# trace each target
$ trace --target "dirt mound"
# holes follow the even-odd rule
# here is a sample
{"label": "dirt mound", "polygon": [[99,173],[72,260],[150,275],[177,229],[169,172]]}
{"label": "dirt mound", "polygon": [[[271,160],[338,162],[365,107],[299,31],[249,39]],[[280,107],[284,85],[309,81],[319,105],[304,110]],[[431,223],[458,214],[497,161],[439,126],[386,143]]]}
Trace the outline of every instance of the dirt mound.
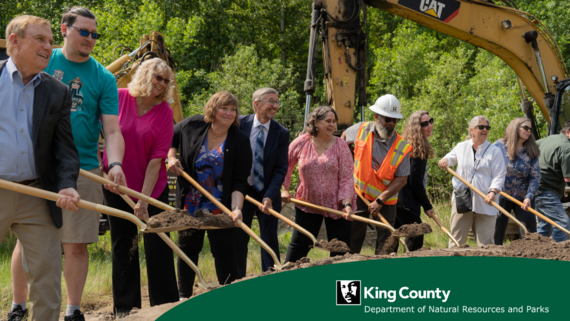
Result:
{"label": "dirt mound", "polygon": [[404,225],[397,229],[392,233],[392,236],[403,237],[411,237],[418,236],[430,233],[432,232],[432,228],[429,224],[425,223],[417,224],[419,223],[412,223],[414,224],[410,224]]}
{"label": "dirt mound", "polygon": [[194,213],[194,216],[190,216],[186,210],[178,209],[170,211],[166,211],[150,218],[148,221],[149,226],[153,228],[162,227],[185,226],[190,226],[194,228],[199,228],[202,226],[208,226],[228,228],[234,227],[234,222],[227,214],[223,213],[218,215],[214,215],[210,213],[199,210]]}
{"label": "dirt mound", "polygon": [[346,243],[339,240],[335,238],[329,242],[325,241],[318,241],[315,245],[315,247],[319,247],[320,248],[325,249],[331,252],[348,252],[351,250],[350,249]]}

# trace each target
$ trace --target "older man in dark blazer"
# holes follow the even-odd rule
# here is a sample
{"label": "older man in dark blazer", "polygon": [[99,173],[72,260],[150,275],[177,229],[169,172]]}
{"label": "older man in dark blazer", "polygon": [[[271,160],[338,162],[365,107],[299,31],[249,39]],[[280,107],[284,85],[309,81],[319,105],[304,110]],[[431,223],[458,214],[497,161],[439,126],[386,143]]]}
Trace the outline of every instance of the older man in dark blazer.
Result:
{"label": "older man in dark blazer", "polygon": [[[0,117],[0,179],[40,188],[64,195],[56,203],[6,190],[0,190],[0,241],[10,228],[24,247],[22,259],[32,307],[30,320],[58,320],[61,301],[61,247],[59,229],[62,225],[62,208],[76,211],[79,197],[76,191],[76,182],[79,171],[79,157],[73,141],[70,122],[71,97],[68,87],[41,71],[47,66],[51,55],[53,39],[49,21],[37,17],[24,15],[15,18],[8,24],[6,31],[8,60],[0,61],[0,95],[2,102]],[[24,302],[13,302],[8,320],[21,320],[28,313]]]}
{"label": "older man in dark blazer", "polygon": [[[268,244],[279,257],[279,246],[277,238],[278,219],[268,214],[268,209],[273,209],[280,213],[282,207],[280,195],[280,189],[287,172],[288,162],[289,130],[273,120],[279,108],[278,92],[271,88],[262,88],[255,91],[252,98],[254,114],[241,117],[240,129],[249,137],[253,155],[252,169],[248,180],[249,186],[248,195],[264,204],[258,208],[246,200],[243,210],[243,222],[251,227],[254,214],[258,218],[262,240]],[[238,277],[242,278],[246,275],[249,235],[237,228],[235,235],[235,242]],[[268,271],[274,264],[273,259],[268,252],[261,248],[262,272]]]}

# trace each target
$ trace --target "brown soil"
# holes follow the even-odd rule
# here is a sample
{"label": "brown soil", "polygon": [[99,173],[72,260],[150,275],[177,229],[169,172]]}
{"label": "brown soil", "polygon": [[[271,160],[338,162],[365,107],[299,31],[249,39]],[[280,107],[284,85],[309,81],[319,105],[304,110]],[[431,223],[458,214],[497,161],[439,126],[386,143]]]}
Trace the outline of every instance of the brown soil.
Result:
{"label": "brown soil", "polygon": [[166,211],[158,215],[151,217],[148,221],[148,225],[153,228],[162,227],[185,226],[190,226],[194,228],[199,228],[202,226],[208,226],[229,228],[234,227],[234,222],[227,214],[223,213],[218,215],[214,215],[210,213],[206,213],[199,210],[194,213],[194,217],[189,215],[186,210],[177,209],[170,211]]}
{"label": "brown soil", "polygon": [[314,247],[316,247],[327,250],[331,252],[348,252],[351,250],[350,249],[346,243],[339,240],[335,238],[329,242],[325,241],[317,241]]}
{"label": "brown soil", "polygon": [[411,237],[418,236],[430,233],[432,232],[432,228],[429,224],[425,223],[417,224],[419,223],[412,223],[414,224],[410,224],[404,225],[397,229],[392,233],[392,236],[403,237]]}

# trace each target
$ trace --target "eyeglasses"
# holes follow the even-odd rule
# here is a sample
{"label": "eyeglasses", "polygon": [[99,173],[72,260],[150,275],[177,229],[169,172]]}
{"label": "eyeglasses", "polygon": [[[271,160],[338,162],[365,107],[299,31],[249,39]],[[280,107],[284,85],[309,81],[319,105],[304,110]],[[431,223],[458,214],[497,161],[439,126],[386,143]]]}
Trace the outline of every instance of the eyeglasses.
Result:
{"label": "eyeglasses", "polygon": [[153,74],[157,81],[160,82],[164,81],[164,82],[167,86],[170,82],[170,79],[162,77],[162,76],[155,74]]}
{"label": "eyeglasses", "polygon": [[490,129],[491,131],[491,126],[479,125],[475,126],[475,128],[477,128],[481,130],[485,129],[489,131]]}
{"label": "eyeglasses", "polygon": [[524,129],[526,131],[531,131],[532,129],[533,128],[526,125],[524,126],[519,126],[519,127]]}
{"label": "eyeglasses", "polygon": [[434,119],[432,118],[431,118],[427,121],[420,122],[420,126],[423,128],[429,126],[427,125],[432,124],[434,123]]}
{"label": "eyeglasses", "polygon": [[98,33],[94,32],[90,32],[87,30],[81,29],[71,25],[68,25],[68,27],[71,27],[77,29],[82,37],[88,37],[90,34],[92,38],[96,40],[100,38],[102,35]]}
{"label": "eyeglasses", "polygon": [[383,118],[386,123],[394,122],[396,125],[400,120],[401,119],[392,118],[383,116],[383,115],[378,114],[379,117]]}
{"label": "eyeglasses", "polygon": [[279,107],[281,106],[281,101],[267,100],[259,100],[257,101],[263,102],[267,102],[271,105],[275,105]]}

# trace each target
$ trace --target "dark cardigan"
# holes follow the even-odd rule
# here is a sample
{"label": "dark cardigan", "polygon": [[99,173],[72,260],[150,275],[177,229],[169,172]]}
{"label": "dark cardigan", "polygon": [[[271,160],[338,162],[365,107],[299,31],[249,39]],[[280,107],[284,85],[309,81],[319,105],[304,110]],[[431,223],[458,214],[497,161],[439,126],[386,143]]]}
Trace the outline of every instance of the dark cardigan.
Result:
{"label": "dark cardigan", "polygon": [[[223,193],[222,204],[231,210],[231,195],[233,191],[239,191],[245,196],[247,192],[248,184],[247,179],[250,174],[252,163],[252,153],[249,138],[235,126],[230,126],[225,143],[224,158],[224,164],[222,182]],[[193,179],[197,181],[197,175],[195,169],[195,162],[200,148],[211,124],[205,122],[203,115],[195,115],[195,116],[185,119],[174,126],[174,134],[171,147],[178,149],[180,156],[180,161],[183,168]],[[182,209],[184,206],[184,199],[192,187],[190,183],[180,176],[177,180],[176,203],[176,207]]]}
{"label": "dark cardigan", "polygon": [[410,174],[407,179],[407,183],[399,192],[397,206],[409,209],[411,214],[418,216],[421,214],[420,205],[426,211],[433,208],[428,198],[426,190],[423,184],[424,175],[426,171],[427,159],[414,158],[410,157]]}

